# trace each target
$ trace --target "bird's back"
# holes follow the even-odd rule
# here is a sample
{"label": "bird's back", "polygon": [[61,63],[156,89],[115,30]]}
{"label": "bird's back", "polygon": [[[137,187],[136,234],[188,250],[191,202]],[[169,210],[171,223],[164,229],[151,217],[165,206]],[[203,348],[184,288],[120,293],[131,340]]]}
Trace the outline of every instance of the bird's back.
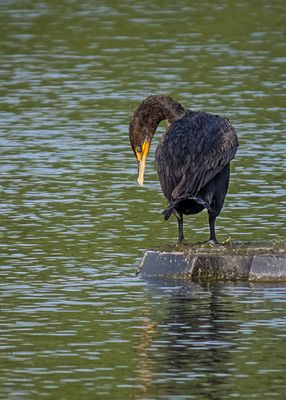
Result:
{"label": "bird's back", "polygon": [[234,129],[227,118],[198,111],[197,113],[188,109],[183,116],[172,123],[158,145],[156,152],[156,162],[158,174],[163,192],[169,201],[188,196],[196,195],[206,184],[228,164],[234,156],[238,145],[236,133]]}

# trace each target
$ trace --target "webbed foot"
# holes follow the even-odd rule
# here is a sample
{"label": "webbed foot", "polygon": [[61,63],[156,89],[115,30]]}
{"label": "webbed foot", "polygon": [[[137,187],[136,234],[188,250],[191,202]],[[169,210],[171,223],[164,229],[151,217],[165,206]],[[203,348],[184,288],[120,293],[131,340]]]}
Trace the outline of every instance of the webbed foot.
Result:
{"label": "webbed foot", "polygon": [[210,239],[207,241],[205,242],[207,243],[212,247],[216,245],[220,245],[220,243],[215,239],[216,240]]}
{"label": "webbed foot", "polygon": [[177,242],[176,246],[180,246],[183,245],[184,246],[185,245],[186,246],[190,244],[183,238],[183,239],[177,241]]}
{"label": "webbed foot", "polygon": [[207,244],[208,244],[212,247],[216,245],[221,245],[221,243],[219,243],[216,239],[214,240],[215,239],[210,239],[205,241],[199,242],[197,243],[202,245]]}

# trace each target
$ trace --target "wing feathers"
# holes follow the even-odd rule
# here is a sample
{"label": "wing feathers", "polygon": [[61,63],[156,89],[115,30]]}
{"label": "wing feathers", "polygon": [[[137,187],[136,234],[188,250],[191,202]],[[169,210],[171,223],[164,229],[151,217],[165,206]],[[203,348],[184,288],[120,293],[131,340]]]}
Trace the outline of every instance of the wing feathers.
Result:
{"label": "wing feathers", "polygon": [[187,111],[183,117],[177,120],[170,126],[165,135],[159,144],[156,153],[156,160],[158,173],[163,192],[170,202],[171,201],[189,196],[194,196],[217,174],[231,161],[235,154],[238,146],[237,136],[235,130],[227,119],[222,117],[201,112],[197,112]]}

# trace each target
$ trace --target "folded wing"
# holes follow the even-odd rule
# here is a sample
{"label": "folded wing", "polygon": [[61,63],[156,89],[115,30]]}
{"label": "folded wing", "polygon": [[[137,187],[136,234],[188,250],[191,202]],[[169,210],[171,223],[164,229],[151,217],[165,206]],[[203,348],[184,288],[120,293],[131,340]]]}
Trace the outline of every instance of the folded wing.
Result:
{"label": "folded wing", "polygon": [[192,196],[196,196],[203,187],[228,164],[234,157],[238,146],[238,142],[235,130],[232,126],[227,118],[202,112],[197,112],[187,111],[183,117],[177,120],[171,125],[157,148],[156,155],[157,170],[163,192],[171,204],[175,204],[182,199]]}

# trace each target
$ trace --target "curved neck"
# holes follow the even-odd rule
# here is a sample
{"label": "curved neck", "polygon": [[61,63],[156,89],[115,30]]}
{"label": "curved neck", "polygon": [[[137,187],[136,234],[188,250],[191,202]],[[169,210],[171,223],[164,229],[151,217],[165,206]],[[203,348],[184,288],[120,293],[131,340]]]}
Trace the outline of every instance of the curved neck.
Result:
{"label": "curved neck", "polygon": [[[134,114],[134,118],[138,118],[141,128],[145,131],[147,136],[153,136],[155,132],[157,127],[162,120],[166,120],[170,124],[180,117],[185,111],[184,107],[170,97],[166,96],[149,96],[142,102]],[[148,138],[152,140],[152,137]]]}

